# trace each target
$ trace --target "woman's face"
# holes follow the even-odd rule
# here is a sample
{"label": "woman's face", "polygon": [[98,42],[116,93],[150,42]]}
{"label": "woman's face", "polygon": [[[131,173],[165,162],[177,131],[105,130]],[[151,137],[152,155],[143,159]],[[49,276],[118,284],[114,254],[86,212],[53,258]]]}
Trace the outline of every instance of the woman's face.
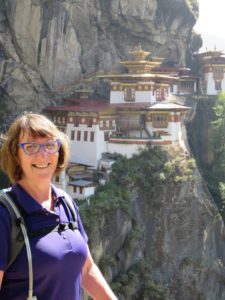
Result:
{"label": "woman's face", "polygon": [[[58,152],[51,154],[47,153],[41,146],[40,150],[36,153],[31,155],[25,153],[23,149],[19,146],[18,153],[18,158],[20,166],[23,172],[22,180],[27,180],[35,183],[43,181],[46,183],[46,180],[50,182],[55,171],[57,166],[59,154]],[[19,143],[23,143],[34,142],[40,144],[44,144],[50,141],[55,140],[54,138],[44,137],[32,137],[29,132],[25,132],[20,138]]]}

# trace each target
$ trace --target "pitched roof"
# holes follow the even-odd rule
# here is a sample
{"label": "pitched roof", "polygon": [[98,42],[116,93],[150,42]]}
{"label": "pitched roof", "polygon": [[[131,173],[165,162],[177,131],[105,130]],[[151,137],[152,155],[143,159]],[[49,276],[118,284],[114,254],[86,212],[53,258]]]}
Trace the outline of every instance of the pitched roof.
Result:
{"label": "pitched roof", "polygon": [[149,110],[179,110],[177,111],[182,110],[188,110],[191,108],[189,107],[175,103],[169,102],[164,103],[166,102],[163,103],[156,103],[149,107]]}
{"label": "pitched roof", "polygon": [[80,180],[69,181],[71,182],[67,183],[70,185],[84,187],[92,186],[94,183],[93,181],[89,181],[80,179]]}
{"label": "pitched roof", "polygon": [[100,112],[104,110],[111,109],[127,110],[128,109],[132,111],[139,110],[187,110],[190,108],[189,107],[174,103],[168,102],[163,102],[151,104],[150,102],[138,102],[116,103],[110,103],[105,101],[99,100],[79,99],[72,105],[50,106],[46,108],[46,110],[51,111],[56,111],[79,112]]}

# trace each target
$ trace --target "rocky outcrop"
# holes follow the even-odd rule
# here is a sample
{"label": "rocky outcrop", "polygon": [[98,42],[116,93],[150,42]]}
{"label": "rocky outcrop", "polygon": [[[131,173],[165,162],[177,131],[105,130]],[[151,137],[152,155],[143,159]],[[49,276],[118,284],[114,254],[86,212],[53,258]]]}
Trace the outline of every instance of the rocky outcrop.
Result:
{"label": "rocky outcrop", "polygon": [[214,104],[215,105],[217,96],[199,96],[194,99],[189,99],[187,103],[191,107],[195,106],[195,115],[187,123],[187,129],[189,140],[193,153],[197,160],[199,164],[202,168],[208,168],[212,165],[214,158],[214,149],[212,149],[210,140],[212,137],[212,123],[215,119],[215,115],[213,109]]}
{"label": "rocky outcrop", "polygon": [[143,49],[151,51],[155,55],[162,56],[171,64],[186,65],[186,59],[191,57],[193,51],[198,49],[200,39],[191,32],[198,16],[198,0],[143,0],[140,5],[140,0],[112,0],[108,1],[98,0],[94,1],[90,0],[22,0],[18,1],[8,0],[0,0],[0,73],[1,101],[7,101],[9,108],[17,111],[28,110],[41,110],[44,106],[73,93],[75,85],[85,80],[89,82],[97,72],[110,71],[116,67],[118,62],[126,57],[128,52],[140,43]]}
{"label": "rocky outcrop", "polygon": [[[148,299],[173,300],[182,300],[186,299],[195,300],[220,300],[225,299],[225,290],[224,286],[225,278],[225,231],[224,224],[214,202],[209,193],[197,169],[193,168],[192,177],[182,183],[167,181],[162,188],[158,187],[157,196],[152,194],[153,190],[157,189],[156,184],[143,198],[143,194],[134,184],[131,190],[131,200],[132,212],[129,217],[123,209],[112,210],[106,214],[102,212],[98,227],[90,237],[93,254],[98,262],[105,257],[114,257],[114,262],[111,266],[108,258],[108,268],[105,268],[108,279],[114,282],[120,300]],[[137,269],[129,270],[140,261],[144,262],[145,268],[141,275]],[[179,167],[190,159],[188,153],[184,153],[183,159],[179,162]],[[159,293],[154,297],[156,290],[155,286],[163,288],[167,297]],[[135,232],[138,226],[140,230],[138,235]],[[127,177],[126,172],[122,176]],[[143,298],[143,290],[146,291]]]}

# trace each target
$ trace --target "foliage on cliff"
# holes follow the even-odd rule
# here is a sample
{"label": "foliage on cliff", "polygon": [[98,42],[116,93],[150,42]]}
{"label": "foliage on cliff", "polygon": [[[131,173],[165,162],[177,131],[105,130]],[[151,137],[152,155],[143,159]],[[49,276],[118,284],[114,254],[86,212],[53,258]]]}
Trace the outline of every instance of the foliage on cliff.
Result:
{"label": "foliage on cliff", "polygon": [[212,125],[213,132],[212,137],[212,144],[213,150],[215,154],[215,157],[213,165],[212,172],[208,177],[210,188],[213,194],[221,198],[221,203],[219,203],[221,210],[223,218],[225,218],[225,209],[224,211],[225,205],[225,92],[221,92],[218,96],[217,102],[214,107],[214,110],[216,118]]}
{"label": "foliage on cliff", "polygon": [[[132,208],[132,197],[137,193],[138,199],[142,199],[149,211],[160,211],[164,195],[168,194],[170,188],[174,191],[174,187],[179,186],[188,180],[193,180],[193,170],[195,167],[195,161],[184,154],[171,157],[168,153],[159,147],[154,147],[143,151],[129,159],[118,155],[117,161],[113,166],[112,172],[108,183],[104,186],[99,188],[96,194],[91,198],[90,203],[85,209],[81,209],[82,218],[84,226],[88,233],[91,248],[96,242],[97,234],[112,225],[113,211],[122,211],[130,221],[131,227],[120,247],[119,252],[121,252],[121,246],[124,250],[125,256],[135,255],[143,236],[142,229],[137,223]],[[124,297],[135,295],[134,299],[143,299],[147,295],[152,295],[153,299],[165,300],[167,294],[165,289],[153,279],[151,268],[151,262],[146,264],[147,257],[132,260],[132,264],[124,268],[118,260],[118,253],[112,253],[113,244],[104,251],[99,264],[101,269],[105,272],[110,269],[115,271],[112,281],[112,285],[116,293]]]}
{"label": "foliage on cliff", "polygon": [[91,199],[90,205],[85,210],[83,214],[83,219],[87,229],[91,231],[99,225],[99,219],[103,212],[111,211],[111,210],[119,208],[131,216],[130,192],[135,190],[142,198],[147,200],[150,207],[160,207],[159,197],[159,190],[162,191],[165,189],[165,181],[169,184],[176,184],[184,182],[193,178],[193,170],[195,167],[195,160],[184,155],[169,157],[167,152],[158,147],[147,149],[129,159],[123,156],[118,156],[117,161],[113,166],[109,182],[104,186],[100,187],[95,195]]}

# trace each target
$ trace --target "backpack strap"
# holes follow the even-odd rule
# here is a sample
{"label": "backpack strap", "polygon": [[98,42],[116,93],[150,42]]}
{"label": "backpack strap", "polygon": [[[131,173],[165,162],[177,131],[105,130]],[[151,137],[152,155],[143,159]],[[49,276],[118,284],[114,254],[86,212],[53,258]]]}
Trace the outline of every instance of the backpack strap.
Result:
{"label": "backpack strap", "polygon": [[76,212],[74,204],[72,201],[72,200],[65,192],[64,199],[65,201],[68,206],[73,218],[73,222],[69,222],[68,226],[69,226],[70,229],[74,230],[78,229],[77,213]]}
{"label": "backpack strap", "polygon": [[[37,300],[37,299],[33,294],[33,270],[32,257],[30,245],[25,224],[24,219],[20,211],[12,198],[9,193],[5,193],[2,191],[0,191],[0,199],[6,199],[0,202],[6,205],[4,206],[8,209],[11,219],[12,217],[12,232],[14,231],[18,223],[22,233],[24,239],[23,244],[25,244],[26,248],[28,262],[29,282],[28,295],[27,300]],[[15,235],[11,233],[11,239],[14,238],[14,240],[10,241],[12,242],[11,247],[12,251],[15,251],[14,255],[18,256],[18,252],[12,248],[15,248]],[[23,247],[21,247],[20,252],[22,248]],[[15,258],[14,256],[13,261]]]}
{"label": "backpack strap", "polygon": [[13,200],[11,195],[6,198],[6,194],[2,191],[0,191],[0,202],[7,210],[10,216],[12,225],[10,239],[10,244],[11,244],[8,262],[7,265],[7,269],[9,268],[22,249],[24,245],[24,239],[22,233],[22,231],[20,225],[21,222],[24,223],[24,220],[22,214],[21,214],[19,209],[16,204]]}

